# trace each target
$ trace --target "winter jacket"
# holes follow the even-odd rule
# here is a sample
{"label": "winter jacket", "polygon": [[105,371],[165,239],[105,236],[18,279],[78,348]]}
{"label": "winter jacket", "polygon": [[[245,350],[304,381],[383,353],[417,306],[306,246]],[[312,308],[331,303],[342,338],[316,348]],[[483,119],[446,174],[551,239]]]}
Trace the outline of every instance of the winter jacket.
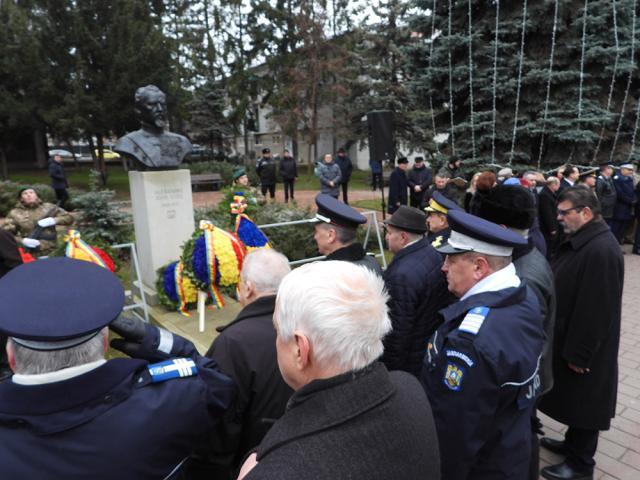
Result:
{"label": "winter jacket", "polygon": [[[336,198],[339,196],[340,188],[341,174],[340,167],[334,162],[329,163],[321,162],[318,166],[318,175],[321,187],[321,193],[328,194]],[[329,182],[334,182],[332,187]]]}

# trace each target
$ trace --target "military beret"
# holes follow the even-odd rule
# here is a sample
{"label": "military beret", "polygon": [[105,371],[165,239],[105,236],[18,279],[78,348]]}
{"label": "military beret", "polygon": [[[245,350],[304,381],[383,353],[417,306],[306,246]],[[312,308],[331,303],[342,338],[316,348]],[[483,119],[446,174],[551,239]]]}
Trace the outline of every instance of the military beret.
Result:
{"label": "military beret", "polygon": [[239,168],[234,169],[233,175],[233,179],[236,180],[241,177],[247,174],[245,168],[241,167],[237,167]]}
{"label": "military beret", "polygon": [[87,341],[117,317],[121,313],[124,303],[124,290],[118,278],[108,270],[89,262],[61,257],[55,257],[24,264],[7,273],[0,281],[0,303],[3,307],[0,313],[0,332],[14,338],[17,343],[29,348],[39,350],[54,350],[68,348]]}

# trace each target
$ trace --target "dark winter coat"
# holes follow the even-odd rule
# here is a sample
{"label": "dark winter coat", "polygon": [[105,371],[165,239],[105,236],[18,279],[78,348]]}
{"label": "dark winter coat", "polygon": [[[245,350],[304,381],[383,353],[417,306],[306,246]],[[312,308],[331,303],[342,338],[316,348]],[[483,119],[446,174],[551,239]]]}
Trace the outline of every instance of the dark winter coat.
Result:
{"label": "dark winter coat", "polygon": [[537,296],[525,285],[495,291],[481,292],[454,303],[441,311],[443,323],[429,341],[421,378],[432,406],[441,449],[442,478],[448,480],[521,480],[526,478],[530,463],[531,435],[530,419],[538,390],[538,362],[543,346],[544,334]]}
{"label": "dark winter coat", "polygon": [[279,165],[280,175],[283,180],[294,180],[298,176],[296,160],[290,156],[288,157],[282,157]]}
{"label": "dark winter coat", "polygon": [[567,188],[571,188],[569,187],[575,186],[575,182],[573,185],[568,181],[564,178],[562,178],[560,182],[560,188],[558,189],[558,193],[562,191]]}
{"label": "dark winter coat", "polygon": [[440,324],[441,319],[437,312],[454,300],[449,294],[446,281],[441,269],[443,261],[442,255],[436,251],[426,237],[396,253],[384,274],[385,285],[390,296],[389,305],[392,330],[383,340],[385,348],[382,360],[389,370],[404,370],[417,377],[421,370],[428,339]]}
{"label": "dark winter coat", "polygon": [[617,199],[614,207],[613,218],[617,220],[627,221],[633,219],[633,209],[635,202],[635,195],[633,181],[633,177],[631,176],[616,175],[613,180],[617,195]]}
{"label": "dark winter coat", "polygon": [[22,259],[18,250],[18,246],[14,236],[5,230],[0,229],[0,278],[2,277],[12,269],[22,264]]}
{"label": "dark winter coat", "polygon": [[163,381],[152,377],[154,368],[143,360],[128,358],[115,358],[88,372],[60,381],[37,385],[24,385],[6,381],[0,383],[0,479],[53,479],[134,480],[178,479],[186,460],[196,447],[206,448],[203,441],[232,404],[234,387],[230,379],[220,373],[215,362],[199,355],[191,342],[174,334],[172,355],[189,357],[196,363],[196,375],[183,370],[184,376]]}
{"label": "dark winter coat", "polygon": [[[432,182],[432,169],[423,165],[423,168],[413,168],[408,172],[407,179],[410,195],[411,204],[420,207],[424,206],[424,198],[427,190]],[[421,192],[415,192],[414,187],[421,186]]]}
{"label": "dark winter coat", "polygon": [[611,177],[605,177],[603,174],[597,177],[596,186],[596,194],[600,202],[601,208],[601,213],[603,218],[608,219],[612,218],[617,198],[617,194],[615,186]]}
{"label": "dark winter coat", "polygon": [[[561,423],[579,428],[607,430],[615,413],[618,379],[618,366],[617,362],[620,332],[622,293],[624,274],[624,264],[621,248],[605,222],[595,221],[584,226],[560,245],[556,256],[552,263],[558,300],[554,338],[553,361],[554,387],[541,401],[539,409]],[[591,370],[589,374],[578,374],[569,369],[568,363]]]}
{"label": "dark winter coat", "polygon": [[49,162],[48,171],[51,178],[51,185],[53,189],[64,189],[68,187],[68,183],[65,174],[63,165],[53,160]]}
{"label": "dark winter coat", "polygon": [[538,298],[544,327],[545,337],[540,366],[540,377],[541,383],[540,394],[545,393],[551,389],[553,385],[552,352],[553,340],[556,312],[556,297],[554,279],[552,270],[544,255],[536,248],[531,240],[527,246],[513,250],[513,261],[518,277],[525,281]]}
{"label": "dark winter coat", "polygon": [[392,172],[389,179],[388,208],[388,213],[393,214],[398,209],[399,205],[407,205],[408,199],[408,186],[406,174],[400,167],[396,167]]}
{"label": "dark winter coat", "polygon": [[334,162],[339,166],[341,173],[341,183],[346,183],[349,181],[352,174],[353,168],[352,162],[350,158],[346,155],[342,157],[339,155],[334,156]]}
{"label": "dark winter coat", "polygon": [[313,381],[299,389],[290,400],[286,413],[272,428],[257,449],[257,466],[246,476],[245,480],[298,480],[303,478],[307,480],[347,479],[356,480],[440,480],[439,458],[435,428],[430,406],[418,381],[405,372],[388,372],[382,363],[375,363],[360,371],[346,373],[332,378]]}
{"label": "dark winter coat", "polygon": [[560,226],[557,220],[557,195],[548,188],[546,185],[538,196],[538,209],[540,228],[549,249],[560,230]]}
{"label": "dark winter coat", "polygon": [[375,273],[382,277],[383,275],[381,267],[377,260],[373,256],[367,255],[361,243],[356,242],[339,249],[326,256],[326,260],[330,260],[345,261],[364,266]]}
{"label": "dark winter coat", "polygon": [[[327,163],[322,160],[318,166],[318,177],[321,185],[321,192],[332,196],[336,198],[339,197],[341,177],[341,171],[338,165],[335,162]],[[329,182],[334,182],[332,187]]]}
{"label": "dark winter coat", "polygon": [[224,419],[212,432],[212,450],[215,454],[208,458],[211,465],[210,478],[227,479],[235,478],[235,474],[246,453],[259,444],[275,420],[284,414],[286,404],[293,391],[284,381],[279,370],[275,345],[276,333],[273,324],[273,314],[275,306],[275,294],[259,298],[242,309],[234,321],[223,328],[220,334],[214,341],[206,355],[217,362],[221,371],[233,379],[236,386],[236,401]]}
{"label": "dark winter coat", "polygon": [[276,175],[276,164],[275,160],[271,157],[262,157],[258,160],[256,170],[259,177],[261,185],[275,185],[277,180]]}

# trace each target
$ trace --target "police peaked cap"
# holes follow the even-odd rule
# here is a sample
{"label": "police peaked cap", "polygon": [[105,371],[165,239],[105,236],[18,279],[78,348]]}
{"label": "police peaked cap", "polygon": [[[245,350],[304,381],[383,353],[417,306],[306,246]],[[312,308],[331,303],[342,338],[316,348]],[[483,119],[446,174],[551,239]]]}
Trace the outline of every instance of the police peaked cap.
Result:
{"label": "police peaked cap", "polygon": [[440,252],[449,255],[460,253],[473,252],[496,256],[510,256],[514,247],[527,245],[527,240],[523,237],[494,223],[462,211],[452,210],[447,216],[451,229],[451,233],[447,243],[436,249]]}
{"label": "police peaked cap", "polygon": [[108,270],[89,262],[61,257],[55,257],[36,261],[19,266],[8,273],[0,280],[0,332],[14,338],[17,343],[29,348],[39,350],[54,350],[68,348],[83,343],[91,338],[112,321],[121,313],[124,303],[124,290],[118,278]]}
{"label": "police peaked cap", "polygon": [[530,229],[535,219],[536,211],[535,200],[532,193],[522,186],[508,185],[503,184],[495,186],[484,195],[479,197],[480,203],[477,214],[480,217],[497,224],[519,229]]}
{"label": "police peaked cap", "polygon": [[356,210],[333,197],[326,194],[320,194],[316,196],[317,213],[314,221],[333,224],[344,227],[356,229],[358,226],[367,222],[366,218]]}
{"label": "police peaked cap", "polygon": [[462,210],[458,204],[454,201],[450,199],[443,194],[437,191],[434,191],[428,205],[425,209],[425,211],[430,212],[436,212],[438,213],[447,214],[449,210]]}

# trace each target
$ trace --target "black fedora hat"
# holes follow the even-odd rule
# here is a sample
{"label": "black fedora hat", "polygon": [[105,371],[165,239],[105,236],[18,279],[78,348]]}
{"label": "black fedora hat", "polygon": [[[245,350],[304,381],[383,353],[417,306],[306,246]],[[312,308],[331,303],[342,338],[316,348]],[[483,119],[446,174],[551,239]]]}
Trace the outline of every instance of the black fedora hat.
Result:
{"label": "black fedora hat", "polygon": [[427,231],[426,220],[426,215],[418,209],[411,207],[401,205],[391,217],[383,223],[387,225],[392,226],[398,229],[414,233],[424,233]]}

